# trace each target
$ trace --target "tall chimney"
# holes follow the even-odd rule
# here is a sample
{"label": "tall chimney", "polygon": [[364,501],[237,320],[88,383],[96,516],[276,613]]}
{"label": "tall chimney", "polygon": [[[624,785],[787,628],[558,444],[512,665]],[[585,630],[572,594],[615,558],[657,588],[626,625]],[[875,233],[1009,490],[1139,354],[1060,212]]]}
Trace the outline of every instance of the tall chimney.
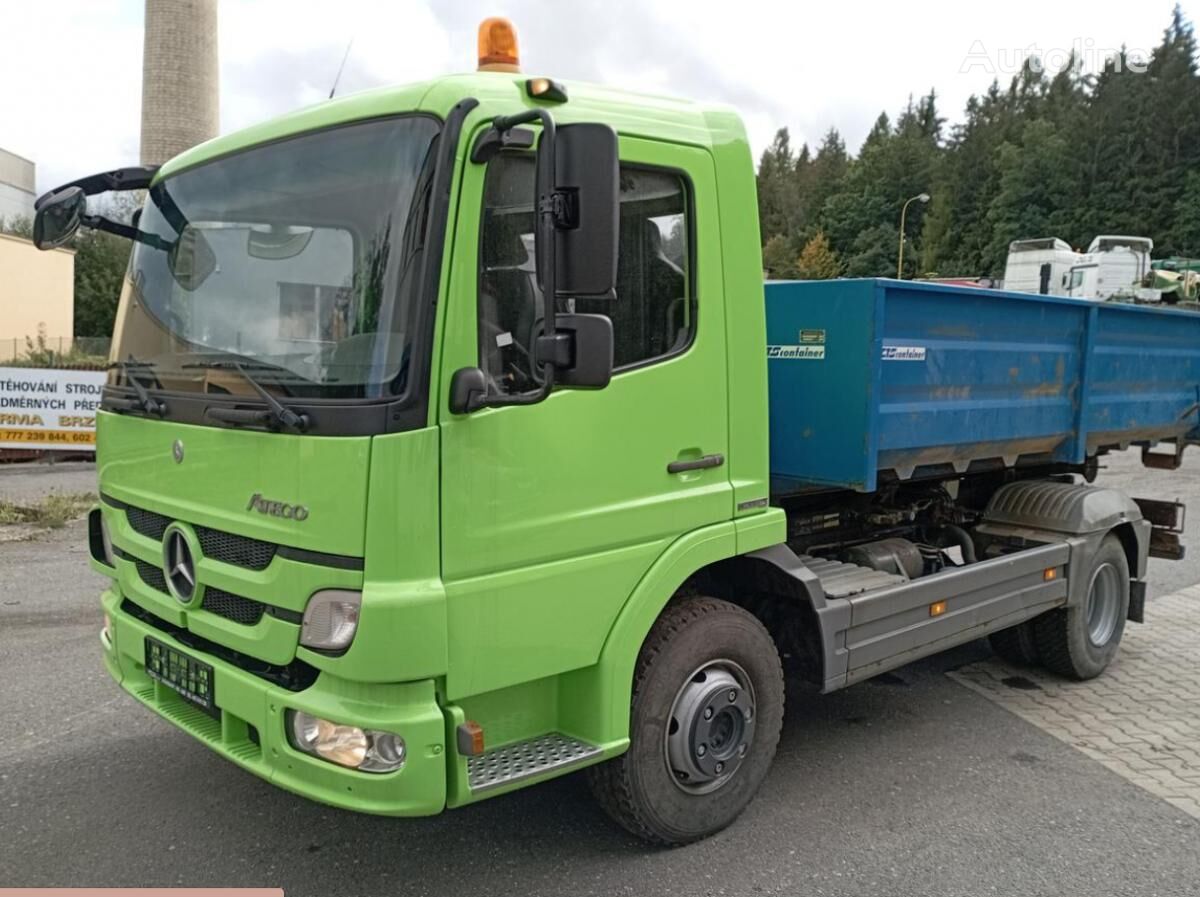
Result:
{"label": "tall chimney", "polygon": [[217,0],[145,0],[145,14],[140,155],[142,165],[159,165],[186,149],[217,135],[219,126]]}

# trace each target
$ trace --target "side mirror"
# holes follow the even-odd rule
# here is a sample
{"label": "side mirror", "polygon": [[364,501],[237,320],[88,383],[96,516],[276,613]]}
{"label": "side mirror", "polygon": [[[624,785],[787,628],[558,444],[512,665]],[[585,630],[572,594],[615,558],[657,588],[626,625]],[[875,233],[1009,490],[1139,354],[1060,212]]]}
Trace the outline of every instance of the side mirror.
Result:
{"label": "side mirror", "polygon": [[478,367],[459,368],[453,375],[450,386],[449,409],[453,414],[467,414],[482,407],[487,395],[487,382],[484,372]]}
{"label": "side mirror", "polygon": [[559,314],[556,320],[557,331],[571,334],[572,356],[568,366],[556,367],[556,382],[568,387],[597,389],[606,387],[611,379],[614,363],[614,342],[612,321],[608,316],[597,314]]}
{"label": "side mirror", "polygon": [[84,192],[79,186],[70,186],[45,198],[37,207],[33,229],[33,242],[38,249],[45,250],[56,248],[65,244],[78,230],[86,213],[87,200]]}
{"label": "side mirror", "polygon": [[216,270],[217,264],[215,253],[201,230],[188,225],[168,250],[168,268],[174,279],[185,291],[192,292],[199,288],[208,277]]}
{"label": "side mirror", "polygon": [[555,163],[554,197],[556,202],[555,277],[557,294],[561,297],[614,298],[616,285],[619,221],[619,174],[617,133],[610,126],[597,123],[564,124],[558,128],[554,145]]}

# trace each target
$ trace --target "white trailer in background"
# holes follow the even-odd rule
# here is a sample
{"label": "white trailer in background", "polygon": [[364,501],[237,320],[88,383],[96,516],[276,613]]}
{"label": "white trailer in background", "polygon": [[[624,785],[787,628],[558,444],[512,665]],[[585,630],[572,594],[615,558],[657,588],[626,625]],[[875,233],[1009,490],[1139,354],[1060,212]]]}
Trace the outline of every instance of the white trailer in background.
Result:
{"label": "white trailer in background", "polygon": [[1066,241],[1056,238],[1017,239],[1010,244],[1005,268],[1003,288],[1009,290],[1049,295],[1069,295],[1067,289],[1070,271],[1081,261],[1081,255],[1073,250]]}

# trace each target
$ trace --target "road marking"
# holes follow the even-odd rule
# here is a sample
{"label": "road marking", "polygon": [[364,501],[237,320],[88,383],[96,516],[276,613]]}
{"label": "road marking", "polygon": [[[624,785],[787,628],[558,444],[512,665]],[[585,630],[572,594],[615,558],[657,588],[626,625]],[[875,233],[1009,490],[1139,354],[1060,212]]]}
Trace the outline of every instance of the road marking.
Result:
{"label": "road marking", "polygon": [[1133,783],[1200,820],[1200,585],[1148,602],[1145,625],[1127,624],[1119,653],[1108,670],[1098,678],[1084,683],[1064,680],[1037,668],[1017,667],[994,658],[949,672],[948,676],[1071,746]]}

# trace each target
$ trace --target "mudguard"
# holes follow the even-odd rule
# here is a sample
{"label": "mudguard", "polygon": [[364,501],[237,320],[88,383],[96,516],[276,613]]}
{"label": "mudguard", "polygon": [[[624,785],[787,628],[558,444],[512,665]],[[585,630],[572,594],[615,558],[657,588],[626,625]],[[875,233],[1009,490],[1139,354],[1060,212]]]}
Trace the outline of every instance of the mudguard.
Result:
{"label": "mudguard", "polygon": [[[1004,486],[993,494],[976,533],[1001,538],[1018,538],[1033,542],[1067,542],[1071,547],[1071,566],[1076,570],[1089,568],[1093,555],[1106,535],[1115,531],[1125,548],[1132,580],[1141,581],[1146,573],[1151,525],[1133,500],[1117,489],[1055,481],[1018,481]],[[1088,584],[1084,576],[1072,577],[1067,604],[1076,605],[1084,601]]]}

